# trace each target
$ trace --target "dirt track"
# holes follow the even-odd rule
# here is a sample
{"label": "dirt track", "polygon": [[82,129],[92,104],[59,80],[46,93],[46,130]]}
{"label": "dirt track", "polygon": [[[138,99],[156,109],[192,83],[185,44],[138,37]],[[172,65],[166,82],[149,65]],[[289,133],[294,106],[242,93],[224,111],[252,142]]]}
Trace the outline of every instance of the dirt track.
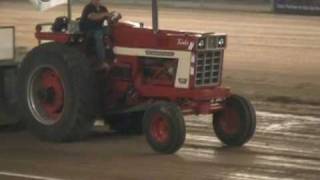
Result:
{"label": "dirt track", "polygon": [[[198,125],[192,121],[188,121],[188,135],[186,144],[183,149],[175,155],[165,156],[154,154],[145,142],[143,137],[126,137],[101,131],[97,131],[88,139],[84,142],[69,144],[50,144],[37,141],[26,133],[18,133],[0,132],[1,143],[0,150],[0,179],[7,179],[12,176],[2,175],[6,172],[26,174],[67,179],[186,179],[251,179],[255,180],[298,179],[319,179],[320,173],[320,119],[316,118],[274,114],[258,112],[258,131],[254,139],[245,148],[233,149],[223,148],[209,128],[210,122],[204,120]],[[320,83],[318,79],[320,75],[320,17],[263,14],[243,12],[206,11],[182,9],[177,10],[165,8],[161,10],[161,27],[171,29],[199,30],[225,32],[229,34],[229,45],[226,55],[224,81],[236,91],[258,100],[271,99],[278,101],[288,100],[292,102],[299,102],[313,104],[320,102]],[[52,21],[58,14],[63,15],[63,7],[44,13],[35,12],[27,3],[12,4],[7,1],[0,1],[0,25],[16,25],[18,45],[30,48],[36,43],[33,37],[34,25],[41,22]],[[129,8],[125,6],[113,6],[109,8],[122,12],[126,20],[142,21],[150,25],[149,9],[142,7]],[[306,111],[300,107],[292,111]],[[76,6],[76,12],[80,12],[80,7]]]}
{"label": "dirt track", "polygon": [[[218,179],[263,180],[298,179],[318,180],[320,175],[320,128],[320,118],[293,116],[258,112],[258,128],[255,138],[245,147],[236,149],[224,148],[214,136],[211,130],[211,123],[206,116],[199,119],[188,117],[188,132],[186,144],[176,155],[165,156],[154,153],[148,146],[143,137],[127,137],[109,133],[100,129],[96,131],[84,142],[69,144],[51,144],[38,141],[24,132],[16,133],[0,132],[0,138],[2,142],[0,148],[0,179],[7,179],[16,173],[63,179],[87,180],[96,179],[135,179],[156,180],[171,179],[178,180],[195,179],[199,180]],[[3,172],[11,172],[10,176],[4,176]]]}

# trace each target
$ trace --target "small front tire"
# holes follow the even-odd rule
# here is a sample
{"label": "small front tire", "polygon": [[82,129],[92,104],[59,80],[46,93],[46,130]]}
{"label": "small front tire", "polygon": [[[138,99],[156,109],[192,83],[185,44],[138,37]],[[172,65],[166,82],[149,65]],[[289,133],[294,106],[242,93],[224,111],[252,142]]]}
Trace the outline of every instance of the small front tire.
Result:
{"label": "small front tire", "polygon": [[218,139],[228,146],[241,146],[248,142],[251,139],[255,132],[256,126],[256,117],[255,110],[253,106],[250,101],[243,97],[237,95],[233,95],[227,99],[224,104],[224,109],[218,112],[213,115],[213,126]]}
{"label": "small front tire", "polygon": [[143,128],[146,138],[152,149],[159,153],[168,154],[172,154],[179,150],[182,146],[185,140],[186,132],[185,123],[182,112],[178,106],[174,104],[165,102],[160,102],[151,106],[145,113],[143,120]]}

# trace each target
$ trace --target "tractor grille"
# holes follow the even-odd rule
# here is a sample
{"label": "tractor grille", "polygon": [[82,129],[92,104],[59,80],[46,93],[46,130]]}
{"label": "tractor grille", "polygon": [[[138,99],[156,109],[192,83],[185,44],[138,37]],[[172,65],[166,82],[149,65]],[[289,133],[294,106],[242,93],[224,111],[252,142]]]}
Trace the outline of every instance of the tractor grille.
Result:
{"label": "tractor grille", "polygon": [[195,83],[196,87],[205,86],[215,85],[219,84],[220,81],[222,61],[223,57],[223,50],[216,50],[214,51],[199,51],[197,54],[196,62]]}

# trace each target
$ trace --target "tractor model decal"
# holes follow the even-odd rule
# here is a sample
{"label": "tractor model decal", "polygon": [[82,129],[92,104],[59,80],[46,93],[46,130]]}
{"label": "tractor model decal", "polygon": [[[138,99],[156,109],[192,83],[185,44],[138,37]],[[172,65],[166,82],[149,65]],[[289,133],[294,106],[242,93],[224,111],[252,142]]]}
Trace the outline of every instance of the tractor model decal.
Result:
{"label": "tractor model decal", "polygon": [[150,50],[146,50],[145,53],[148,57],[148,55],[154,56],[152,55],[159,56],[163,56],[167,57],[174,56],[175,54],[174,52],[170,51],[158,51]]}
{"label": "tractor model decal", "polygon": [[177,44],[179,46],[188,46],[190,42],[188,40],[182,39],[178,39]]}

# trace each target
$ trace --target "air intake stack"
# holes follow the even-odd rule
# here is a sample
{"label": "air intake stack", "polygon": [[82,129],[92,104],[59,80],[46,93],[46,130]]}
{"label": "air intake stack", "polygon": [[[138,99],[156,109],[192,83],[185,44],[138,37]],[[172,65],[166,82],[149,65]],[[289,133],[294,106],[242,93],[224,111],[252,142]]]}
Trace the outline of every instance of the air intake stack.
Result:
{"label": "air intake stack", "polygon": [[157,33],[159,29],[158,16],[158,4],[157,0],[152,0],[152,19],[153,29],[154,33]]}

